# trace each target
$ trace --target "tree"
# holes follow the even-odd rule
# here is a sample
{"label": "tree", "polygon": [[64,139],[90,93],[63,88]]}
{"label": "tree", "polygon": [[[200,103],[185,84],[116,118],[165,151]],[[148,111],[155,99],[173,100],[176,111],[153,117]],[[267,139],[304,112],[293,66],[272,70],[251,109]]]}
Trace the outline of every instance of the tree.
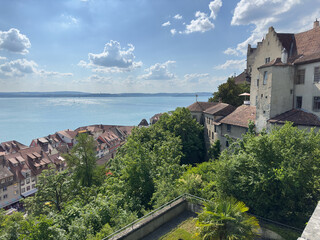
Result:
{"label": "tree", "polygon": [[163,131],[167,131],[171,132],[175,136],[181,138],[182,142],[182,151],[184,155],[181,160],[181,164],[192,164],[202,162],[205,156],[204,135],[203,137],[204,132],[203,128],[192,116],[189,110],[185,108],[177,108],[171,115],[164,113],[160,118],[160,119],[154,126],[161,128]]}
{"label": "tree", "polygon": [[38,190],[35,196],[24,199],[28,211],[30,211],[35,215],[45,214],[53,210],[60,212],[65,204],[74,196],[73,189],[74,181],[70,175],[70,172],[66,171],[60,172],[56,172],[54,168],[52,168],[43,171],[39,177],[38,182],[36,186]]}
{"label": "tree", "polygon": [[288,123],[286,123],[283,127],[274,129],[268,134],[261,134],[258,136],[249,133],[244,136],[243,140],[239,140],[225,151],[223,151],[218,161],[214,162],[215,176],[214,180],[218,191],[225,194],[233,196],[247,204],[255,214],[278,221],[292,224],[302,228],[304,224],[311,215],[320,197],[320,153],[319,149],[320,141],[320,133],[313,130],[309,132],[300,130]]}
{"label": "tree", "polygon": [[242,202],[240,202],[233,198],[219,198],[215,200],[208,202],[204,204],[205,206],[202,212],[198,216],[197,224],[200,228],[200,235],[203,240],[223,240],[244,239],[248,240],[253,239],[258,235],[259,227],[258,221],[255,217],[249,216],[246,212],[250,209]]}
{"label": "tree", "polygon": [[219,102],[220,100],[224,103],[226,103],[234,106],[237,107],[243,104],[243,98],[238,95],[245,92],[250,93],[250,84],[245,83],[241,84],[236,84],[234,80],[234,77],[229,77],[226,83],[219,85],[218,90],[218,91],[213,93],[213,97],[209,98],[208,102]]}
{"label": "tree", "polygon": [[63,155],[67,161],[68,166],[73,168],[76,179],[79,180],[81,186],[87,187],[91,187],[93,183],[95,168],[96,170],[95,142],[92,136],[82,133],[76,137],[77,144],[73,147],[70,154]]}
{"label": "tree", "polygon": [[220,155],[221,151],[221,149],[220,140],[216,140],[210,147],[208,153],[209,159],[218,159]]}

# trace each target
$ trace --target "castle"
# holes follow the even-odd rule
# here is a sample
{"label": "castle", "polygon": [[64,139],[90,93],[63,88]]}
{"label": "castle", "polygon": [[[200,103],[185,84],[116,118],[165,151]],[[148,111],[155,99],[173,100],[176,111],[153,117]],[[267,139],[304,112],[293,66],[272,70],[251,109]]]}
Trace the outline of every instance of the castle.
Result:
{"label": "castle", "polygon": [[253,48],[249,43],[247,51],[247,67],[243,75],[250,79],[250,102],[245,100],[245,104],[235,109],[230,105],[222,103],[212,103],[196,102],[188,107],[194,117],[199,122],[204,125],[207,145],[211,144],[217,140],[220,140],[222,149],[229,146],[229,138],[224,137],[226,134],[230,137],[235,139],[240,138],[248,129],[248,124],[249,120],[253,121],[258,132],[264,129],[269,130],[275,125],[281,125],[288,121],[293,123],[293,125],[301,129],[320,128],[320,30],[319,21],[317,20],[313,23],[313,28],[307,31],[299,33],[277,33],[273,27],[270,27],[268,32],[263,40],[257,43],[257,47]]}

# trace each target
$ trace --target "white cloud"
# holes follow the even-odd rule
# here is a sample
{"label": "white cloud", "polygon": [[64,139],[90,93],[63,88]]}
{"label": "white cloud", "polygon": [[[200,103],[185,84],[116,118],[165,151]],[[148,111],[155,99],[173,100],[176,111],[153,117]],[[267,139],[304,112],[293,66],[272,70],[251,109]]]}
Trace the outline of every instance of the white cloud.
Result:
{"label": "white cloud", "polygon": [[210,14],[210,16],[208,16],[208,14],[198,11],[195,14],[196,19],[191,20],[190,24],[186,24],[186,30],[178,32],[180,33],[191,34],[189,33],[199,32],[203,33],[208,31],[214,28],[214,24],[213,24],[212,20],[216,19],[217,15],[219,11],[222,6],[222,1],[220,0],[215,0],[209,3]]}
{"label": "white cloud", "polygon": [[239,70],[243,71],[246,67],[246,59],[241,59],[243,60],[228,60],[223,64],[215,66],[214,68],[218,70],[232,69],[233,70]]}
{"label": "white cloud", "polygon": [[188,82],[193,82],[197,83],[201,80],[209,78],[211,76],[207,73],[202,74],[194,73],[192,74],[185,74],[184,76],[184,80]]}
{"label": "white cloud", "polygon": [[131,70],[142,66],[142,62],[134,62],[135,56],[133,52],[135,47],[131,44],[129,44],[127,49],[122,48],[119,42],[111,40],[110,42],[106,44],[103,52],[98,54],[88,53],[89,63],[82,60],[78,63],[79,66],[84,67],[93,68],[93,72],[118,72],[131,71]]}
{"label": "white cloud", "polygon": [[17,59],[17,60],[6,62],[0,65],[0,77],[4,78],[17,77],[23,77],[28,74],[37,74],[43,77],[60,77],[73,76],[73,74],[71,73],[66,73],[52,72],[39,69],[38,68],[38,64],[31,60],[30,61],[25,59]]}
{"label": "white cloud", "polygon": [[217,14],[222,6],[222,1],[220,0],[215,0],[209,3],[209,8],[211,11],[210,18],[215,19],[216,19],[217,15]]}
{"label": "white cloud", "polygon": [[74,75],[71,73],[63,73],[51,71],[50,71],[41,70],[37,71],[37,73],[44,77],[70,77]]}
{"label": "white cloud", "polygon": [[173,64],[176,62],[174,61],[170,61],[170,60],[164,63],[157,63],[144,71],[148,72],[147,73],[139,77],[142,79],[149,80],[167,80],[175,78],[175,75],[169,71],[169,65]]}
{"label": "white cloud", "polygon": [[195,32],[202,32],[202,33],[210,30],[214,28],[214,25],[210,20],[207,14],[199,11],[198,10],[195,14],[196,19],[191,20],[190,24],[187,24],[184,33],[189,34]]}
{"label": "white cloud", "polygon": [[0,56],[0,60],[6,60],[8,58]]}
{"label": "white cloud", "polygon": [[162,24],[163,27],[170,26],[171,25],[170,21],[168,21]]}
{"label": "white cloud", "polygon": [[170,31],[172,35],[175,35],[177,33],[176,29],[171,29]]}
{"label": "white cloud", "polygon": [[79,23],[79,19],[73,16],[69,15],[62,14],[60,18],[61,18],[61,26],[65,28],[69,28],[73,26],[77,26]]}
{"label": "white cloud", "polygon": [[78,83],[83,84],[105,84],[112,83],[112,78],[110,77],[101,76],[94,74],[96,75],[92,75],[85,79],[79,80],[74,80],[73,83],[80,84]]}
{"label": "white cloud", "polygon": [[304,31],[311,28],[312,24],[316,17],[319,17],[320,11],[320,0],[289,0],[285,1],[279,0],[242,0],[238,2],[232,18],[231,25],[235,26],[244,25],[252,25],[253,29],[250,34],[250,35],[245,41],[241,42],[232,48],[228,48],[224,53],[233,55],[240,54],[245,55],[248,43],[254,45],[263,38],[268,31],[268,27],[272,25],[274,26],[277,32],[292,32],[294,33]]}
{"label": "white cloud", "polygon": [[228,55],[234,55],[238,56],[239,54],[239,53],[236,49],[232,48],[229,48],[225,50],[224,53]]}
{"label": "white cloud", "polygon": [[3,49],[12,52],[22,54],[27,54],[28,52],[28,48],[30,48],[31,44],[29,40],[26,35],[22,34],[21,34],[19,30],[14,28],[12,28],[8,31],[0,31],[0,50]]}
{"label": "white cloud", "polygon": [[179,14],[177,14],[172,18],[179,20],[183,19],[181,18],[183,17]]}

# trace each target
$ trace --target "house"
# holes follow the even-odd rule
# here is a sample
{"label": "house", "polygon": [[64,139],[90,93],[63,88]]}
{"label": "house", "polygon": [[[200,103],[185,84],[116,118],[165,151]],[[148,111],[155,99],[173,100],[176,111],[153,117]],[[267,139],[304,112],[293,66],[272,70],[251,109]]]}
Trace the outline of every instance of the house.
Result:
{"label": "house", "polygon": [[163,114],[164,113],[159,113],[157,114],[156,114],[150,118],[150,125],[152,125],[156,123],[160,118]]}
{"label": "house", "polygon": [[76,137],[78,133],[77,131],[73,131],[73,130],[68,129],[66,130],[60,131],[56,133],[64,143],[65,143],[70,147],[74,146],[76,143],[75,137]]}
{"label": "house", "polygon": [[20,196],[20,192],[19,188],[18,183],[14,175],[9,169],[8,167],[3,164],[3,160],[4,159],[0,160],[0,208],[3,208],[13,204],[19,201],[22,197]]}
{"label": "house", "polygon": [[263,40],[254,49],[248,44],[247,59],[247,69],[251,76],[250,97],[250,105],[256,107],[256,128],[259,132],[264,128],[269,129],[275,125],[283,124],[287,121],[293,122],[294,125],[300,128],[308,128],[315,127],[319,130],[320,104],[320,32],[319,21],[315,20],[313,28],[307,31],[299,33],[277,33],[273,27],[270,27],[268,32]]}
{"label": "house", "polygon": [[[204,124],[205,134],[204,134],[207,146],[208,147],[212,144],[217,140],[220,139],[221,131],[217,129],[220,128],[220,120],[232,113],[236,108],[234,106],[224,103],[217,103],[217,104],[209,108],[203,112],[205,120]],[[220,135],[217,135],[219,131]]]}
{"label": "house", "polygon": [[192,117],[198,121],[196,122],[198,122],[203,125],[205,120],[204,111],[211,107],[212,107],[218,104],[217,102],[199,102],[197,101],[191,105],[187,107],[191,113]]}
{"label": "house", "polygon": [[13,140],[12,141],[2,142],[0,145],[0,154],[2,153],[4,154],[13,153],[17,152],[22,149],[27,148],[28,147],[24,145],[17,141]]}

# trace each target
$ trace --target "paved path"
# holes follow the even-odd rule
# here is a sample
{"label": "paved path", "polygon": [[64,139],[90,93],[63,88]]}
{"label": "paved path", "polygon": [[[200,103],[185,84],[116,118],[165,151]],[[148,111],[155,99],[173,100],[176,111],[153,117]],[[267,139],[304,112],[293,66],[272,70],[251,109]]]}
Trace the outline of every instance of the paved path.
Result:
{"label": "paved path", "polygon": [[186,211],[182,213],[175,218],[168,222],[162,225],[162,226],[152,233],[141,239],[142,240],[156,240],[163,236],[175,228],[181,223],[191,217],[195,217],[198,215],[194,213],[189,211]]}

